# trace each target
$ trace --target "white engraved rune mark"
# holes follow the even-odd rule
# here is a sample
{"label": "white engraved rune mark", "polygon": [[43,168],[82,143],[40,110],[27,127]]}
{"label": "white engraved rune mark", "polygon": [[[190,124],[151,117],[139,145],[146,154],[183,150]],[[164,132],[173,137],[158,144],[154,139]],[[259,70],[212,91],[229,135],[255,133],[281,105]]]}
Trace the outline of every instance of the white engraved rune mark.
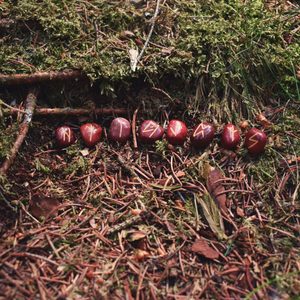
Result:
{"label": "white engraved rune mark", "polygon": [[260,134],[258,133],[256,133],[252,135],[249,139],[250,143],[251,142],[253,143],[249,145],[249,148],[253,148],[259,141],[256,139],[254,138],[258,135]]}
{"label": "white engraved rune mark", "polygon": [[236,132],[239,132],[235,129],[233,128],[235,127],[229,127],[229,132],[230,138],[233,142],[234,138],[234,136]]}
{"label": "white engraved rune mark", "polygon": [[149,137],[151,138],[155,133],[158,130],[159,126],[157,123],[155,127],[155,124],[151,122],[149,122],[143,130],[143,133],[150,133]]}
{"label": "white engraved rune mark", "polygon": [[91,143],[93,136],[97,130],[93,125],[89,125],[88,130],[89,140]]}
{"label": "white engraved rune mark", "polygon": [[176,129],[175,131],[172,127],[170,129],[173,135],[177,135]]}
{"label": "white engraved rune mark", "polygon": [[121,122],[120,125],[119,138],[121,138],[122,137],[123,125]]}
{"label": "white engraved rune mark", "polygon": [[71,132],[70,128],[63,128],[62,131],[63,140],[69,142],[71,141]]}
{"label": "white engraved rune mark", "polygon": [[176,128],[170,127],[170,129],[171,131],[174,136],[178,135],[178,133],[179,135],[183,127],[178,121],[177,124],[176,122],[174,127]]}
{"label": "white engraved rune mark", "polygon": [[206,125],[201,123],[196,129],[194,133],[193,132],[193,137],[198,137],[196,136],[201,135],[203,139],[205,134],[205,129],[210,127],[208,126],[210,125]]}

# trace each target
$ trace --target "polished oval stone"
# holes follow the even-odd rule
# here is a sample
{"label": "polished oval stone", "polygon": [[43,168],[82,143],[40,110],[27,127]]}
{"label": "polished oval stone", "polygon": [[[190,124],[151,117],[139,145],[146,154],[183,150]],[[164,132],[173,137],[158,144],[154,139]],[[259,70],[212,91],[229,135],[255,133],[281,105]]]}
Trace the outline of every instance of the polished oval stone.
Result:
{"label": "polished oval stone", "polygon": [[229,123],[230,124],[225,125],[222,134],[221,143],[224,148],[230,150],[231,150],[235,149],[238,145],[240,141],[241,138],[240,135],[238,128],[234,125]]}
{"label": "polished oval stone", "polygon": [[109,129],[109,137],[111,141],[122,143],[126,143],[129,138],[131,134],[131,126],[130,122],[126,119],[121,117],[117,117],[119,118],[115,118],[112,122]]}
{"label": "polished oval stone", "polygon": [[204,148],[208,146],[210,144],[214,137],[215,131],[214,127],[212,124],[205,122],[198,124],[194,129],[191,138],[191,144],[196,148]]}
{"label": "polished oval stone", "polygon": [[87,124],[83,124],[80,128],[81,135],[84,142],[88,147],[92,147],[98,143],[100,141],[102,133],[102,128],[99,124],[95,123],[85,123]]}
{"label": "polished oval stone", "polygon": [[266,134],[262,131],[256,128],[252,128],[246,133],[245,138],[245,145],[249,153],[253,155],[257,155],[263,152],[265,148],[267,142],[267,138]]}
{"label": "polished oval stone", "polygon": [[141,125],[139,131],[139,137],[140,139],[143,143],[152,144],[163,137],[164,131],[163,127],[159,125],[159,124],[152,120],[145,120]]}
{"label": "polished oval stone", "polygon": [[184,122],[183,122],[179,120],[171,120],[169,123],[166,136],[169,143],[173,145],[181,145],[185,142],[187,135],[187,128]]}
{"label": "polished oval stone", "polygon": [[67,147],[75,143],[76,137],[75,139],[75,135],[72,129],[68,126],[59,126],[55,131],[55,133],[56,141],[59,147]]}

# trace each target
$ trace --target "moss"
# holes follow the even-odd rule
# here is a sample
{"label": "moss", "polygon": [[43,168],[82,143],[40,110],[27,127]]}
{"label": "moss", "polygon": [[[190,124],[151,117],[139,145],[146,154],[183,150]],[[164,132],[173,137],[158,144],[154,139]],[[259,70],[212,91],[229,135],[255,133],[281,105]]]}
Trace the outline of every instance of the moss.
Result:
{"label": "moss", "polygon": [[7,156],[9,153],[11,146],[18,131],[18,126],[17,122],[13,123],[10,125],[6,124],[5,120],[3,119],[2,121],[0,118],[0,162],[4,160]]}
{"label": "moss", "polygon": [[[256,106],[256,102],[266,100],[271,96],[286,99],[299,97],[295,73],[296,63],[300,61],[299,31],[290,36],[292,31],[296,26],[296,11],[277,8],[273,10],[269,9],[262,0],[244,1],[233,0],[229,1],[186,1],[170,0],[161,5],[159,16],[155,22],[155,29],[138,69],[135,73],[131,71],[128,53],[129,48],[136,48],[140,50],[148,35],[151,22],[147,19],[147,15],[153,15],[155,4],[136,6],[127,1],[114,1],[100,0],[88,1],[76,0],[54,1],[14,1],[10,0],[0,11],[1,16],[16,19],[16,24],[10,27],[3,40],[0,51],[0,73],[28,73],[38,70],[58,70],[68,68],[81,68],[94,80],[99,79],[107,83],[102,92],[109,93],[120,85],[128,85],[135,78],[144,78],[153,84],[159,84],[162,78],[170,75],[191,84],[198,92],[189,109],[198,110],[206,100],[222,99],[228,101],[237,98],[249,115],[248,105]],[[124,31],[131,31],[131,36],[124,37]],[[201,83],[198,78],[204,78]],[[288,36],[291,41],[286,42]],[[229,111],[228,116],[233,117]]]}
{"label": "moss", "polygon": [[64,175],[73,174],[84,174],[85,172],[88,168],[88,162],[84,157],[80,156],[80,157],[73,158],[68,164],[66,168],[64,168],[63,173]]}
{"label": "moss", "polygon": [[40,159],[37,158],[34,160],[35,168],[38,172],[40,172],[44,174],[49,174],[51,173],[51,169],[47,166],[44,164],[43,163]]}

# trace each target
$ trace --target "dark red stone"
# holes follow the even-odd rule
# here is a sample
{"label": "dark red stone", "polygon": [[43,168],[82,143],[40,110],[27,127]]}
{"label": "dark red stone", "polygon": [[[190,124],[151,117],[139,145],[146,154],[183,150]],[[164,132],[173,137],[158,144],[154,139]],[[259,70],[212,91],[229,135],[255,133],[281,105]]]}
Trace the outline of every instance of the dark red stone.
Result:
{"label": "dark red stone", "polygon": [[257,155],[263,152],[265,148],[267,142],[267,138],[266,134],[262,131],[256,128],[252,128],[246,133],[245,138],[245,145],[249,153],[253,155]]}
{"label": "dark red stone", "polygon": [[100,141],[102,133],[102,128],[99,124],[95,123],[85,123],[87,124],[83,124],[80,128],[81,135],[84,142],[88,147],[91,147],[95,145]]}
{"label": "dark red stone", "polygon": [[225,149],[231,150],[235,149],[238,145],[240,141],[241,138],[240,135],[238,128],[234,125],[229,123],[230,124],[225,125],[223,130],[222,135],[221,141],[222,145]]}
{"label": "dark red stone", "polygon": [[61,126],[56,129],[55,134],[56,140],[59,147],[67,147],[71,145],[76,141],[75,136],[73,130],[68,126]]}
{"label": "dark red stone", "polygon": [[140,139],[143,143],[152,144],[163,137],[164,131],[163,127],[159,125],[159,124],[152,120],[145,120],[140,127],[139,132],[139,137]]}
{"label": "dark red stone", "polygon": [[214,137],[215,131],[214,127],[212,124],[205,122],[198,124],[194,129],[191,138],[191,143],[194,147],[199,148],[204,148],[208,146],[210,144]]}
{"label": "dark red stone", "polygon": [[112,121],[112,122],[109,129],[109,137],[112,141],[122,143],[126,143],[130,136],[131,132],[131,127],[130,123],[127,119],[120,117],[116,118]]}
{"label": "dark red stone", "polygon": [[187,128],[184,122],[183,122],[179,120],[171,120],[168,126],[167,130],[167,134],[166,134],[168,142],[173,145],[181,145],[185,142],[187,135]]}

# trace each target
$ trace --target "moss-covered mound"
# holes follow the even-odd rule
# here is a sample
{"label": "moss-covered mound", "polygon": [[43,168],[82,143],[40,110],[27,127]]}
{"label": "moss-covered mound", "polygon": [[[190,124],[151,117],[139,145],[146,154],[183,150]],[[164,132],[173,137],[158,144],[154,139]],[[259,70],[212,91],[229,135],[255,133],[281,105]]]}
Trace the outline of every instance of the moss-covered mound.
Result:
{"label": "moss-covered mound", "polygon": [[[222,1],[215,0],[205,1],[168,0],[158,2],[158,17],[154,19],[157,1],[123,1],[92,0],[38,1],[7,1],[0,6],[0,32],[2,41],[0,51],[0,72],[8,74],[15,73],[29,73],[40,70],[60,70],[68,68],[82,69],[93,79],[103,79],[102,91],[107,92],[118,85],[130,83],[133,78],[141,77],[153,83],[158,83],[162,77],[173,76],[197,86],[196,104],[205,98],[234,99],[247,103],[255,98],[264,99],[271,97],[280,97],[286,99],[299,97],[296,75],[297,65],[300,60],[300,31],[296,29],[299,23],[297,16],[299,7],[289,1],[281,1],[288,3],[275,6],[270,2],[260,0],[242,1],[238,0]],[[154,31],[135,72],[131,70],[129,52],[130,48],[141,51],[146,41],[153,21]]]}

